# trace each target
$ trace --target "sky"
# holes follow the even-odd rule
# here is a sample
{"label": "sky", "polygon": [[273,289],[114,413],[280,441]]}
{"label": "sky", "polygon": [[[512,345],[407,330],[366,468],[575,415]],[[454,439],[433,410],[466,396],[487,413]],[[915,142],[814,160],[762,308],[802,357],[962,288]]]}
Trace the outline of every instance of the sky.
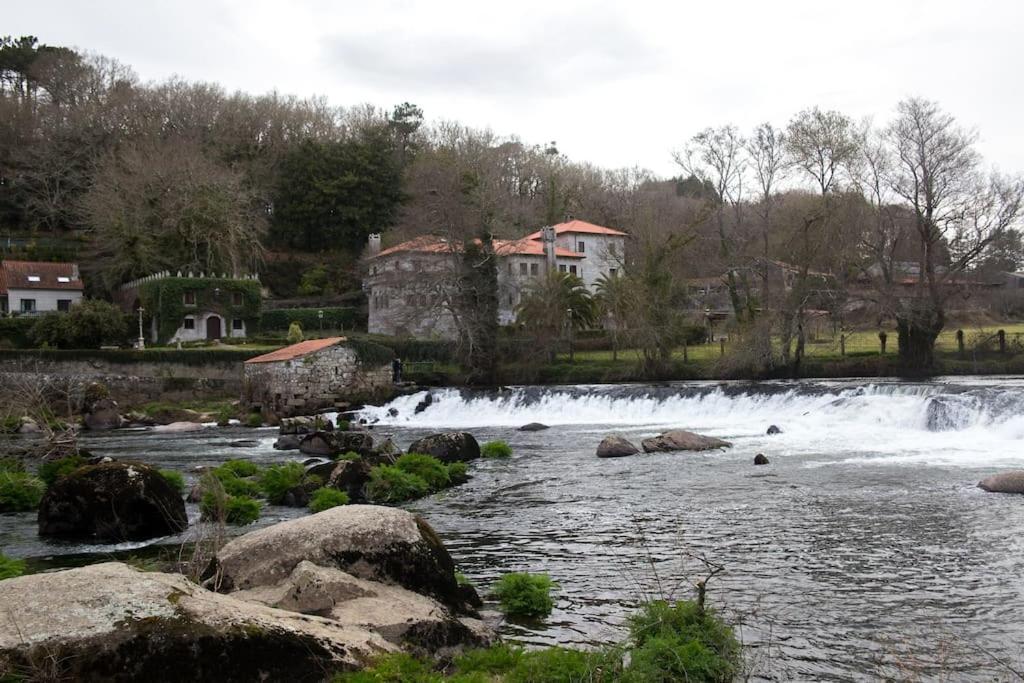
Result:
{"label": "sky", "polygon": [[39,1],[4,7],[3,34],[37,36],[41,42],[99,53],[131,65],[144,81],[175,77],[220,83],[227,90],[325,96],[334,105],[369,103],[386,108],[408,100],[422,107],[428,120],[448,119],[540,144],[552,141],[570,158],[607,167],[641,166],[666,176],[678,173],[670,154],[705,127],[733,124],[745,131],[766,120],[782,127],[797,111],[817,105],[884,124],[901,98],[918,95],[937,101],[964,125],[978,130],[982,155],[1003,172],[1024,173],[1024,2],[998,0],[863,0],[853,3],[796,0],[752,1],[599,2],[518,0],[514,2],[381,0],[359,1],[297,0]]}

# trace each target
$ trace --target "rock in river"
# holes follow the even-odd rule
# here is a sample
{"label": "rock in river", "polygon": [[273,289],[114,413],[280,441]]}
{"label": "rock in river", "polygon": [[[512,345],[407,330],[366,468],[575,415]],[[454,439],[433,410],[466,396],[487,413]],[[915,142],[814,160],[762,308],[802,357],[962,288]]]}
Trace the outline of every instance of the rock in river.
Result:
{"label": "rock in river", "polygon": [[52,663],[57,670],[52,680],[127,681],[322,681],[327,671],[359,668],[377,654],[398,648],[370,630],[328,618],[278,609],[209,591],[178,575],[139,571],[124,564],[111,562],[55,572],[30,575],[0,582],[0,660],[0,671],[36,671],[41,661]]}
{"label": "rock in river", "polygon": [[122,421],[117,402],[109,398],[101,398],[92,403],[83,416],[83,421],[86,428],[93,431],[99,431],[117,429],[122,425]]}
{"label": "rock in river", "polygon": [[782,433],[782,430],[778,426],[773,424],[768,427],[766,434],[769,435],[777,435]]}
{"label": "rock in river", "polygon": [[623,436],[618,434],[612,434],[604,438],[597,447],[597,457],[604,458],[623,457],[633,455],[640,452],[637,447]]}
{"label": "rock in river", "polygon": [[466,432],[447,432],[432,435],[422,438],[412,443],[408,449],[408,453],[418,453],[431,455],[446,463],[460,461],[464,462],[480,458],[480,447],[474,436]]}
{"label": "rock in river", "polygon": [[641,446],[645,452],[698,451],[711,450],[726,447],[731,447],[732,444],[723,440],[698,434],[683,430],[672,430],[655,437],[649,438],[642,441]]}
{"label": "rock in river", "polygon": [[39,507],[38,522],[40,535],[106,542],[136,541],[177,533],[187,528],[188,522],[185,506],[180,494],[156,469],[141,463],[121,461],[84,466],[56,481],[45,493]]}
{"label": "rock in river", "polygon": [[532,422],[534,423],[529,423],[520,427],[518,431],[532,432],[541,431],[549,429],[549,426],[541,423]]}
{"label": "rock in river", "polygon": [[278,437],[272,447],[277,450],[298,450],[300,447],[300,437],[296,435],[283,435]]}
{"label": "rock in river", "polygon": [[758,453],[754,459],[754,465],[766,465],[770,464],[769,459],[763,453]]}
{"label": "rock in river", "polygon": [[984,490],[990,492],[1024,494],[1024,470],[1011,470],[988,477],[979,482],[978,486]]}

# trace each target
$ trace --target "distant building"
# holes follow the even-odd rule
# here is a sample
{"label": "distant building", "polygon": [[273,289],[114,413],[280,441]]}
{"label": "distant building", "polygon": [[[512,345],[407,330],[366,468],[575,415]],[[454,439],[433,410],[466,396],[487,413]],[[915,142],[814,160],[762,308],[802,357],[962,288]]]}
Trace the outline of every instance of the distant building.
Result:
{"label": "distant building", "polygon": [[245,361],[243,400],[250,408],[281,417],[312,414],[324,410],[346,407],[343,402],[364,400],[390,390],[392,386],[391,363],[367,366],[361,363],[356,351],[345,343],[344,336],[304,341]]}
{"label": "distant building", "polygon": [[[378,240],[371,238],[369,264],[363,286],[369,301],[368,332],[375,334],[424,338],[455,338],[457,331],[450,304],[456,295],[453,284],[460,265],[462,244],[434,236],[423,236],[380,251]],[[592,293],[601,277],[618,275],[622,266],[627,233],[577,220],[572,220],[531,234],[518,240],[493,240],[497,260],[499,324],[508,325],[515,322],[516,310],[529,286],[549,271],[555,269],[578,276]]]}
{"label": "distant building", "polygon": [[187,273],[164,271],[123,284],[115,294],[115,301],[127,312],[135,312],[143,308],[149,321],[148,342],[161,344],[232,338],[245,338],[250,327],[257,324],[261,308],[261,287],[257,275],[247,275],[235,277]]}
{"label": "distant building", "polygon": [[37,262],[6,260],[0,266],[0,309],[5,314],[30,315],[56,311],[67,311],[83,297],[84,285],[80,276],[78,265],[73,263]]}

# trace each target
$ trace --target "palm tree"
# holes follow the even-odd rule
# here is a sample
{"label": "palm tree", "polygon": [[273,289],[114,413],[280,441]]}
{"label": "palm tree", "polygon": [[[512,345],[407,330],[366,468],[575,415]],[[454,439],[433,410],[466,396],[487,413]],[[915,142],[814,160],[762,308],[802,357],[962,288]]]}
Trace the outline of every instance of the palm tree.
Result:
{"label": "palm tree", "polygon": [[619,335],[628,325],[629,316],[637,310],[633,289],[626,278],[617,274],[601,276],[596,283],[597,294],[595,298],[601,317],[607,318],[609,323],[608,328],[611,334],[613,350],[613,361],[617,361]]}
{"label": "palm tree", "polygon": [[550,359],[554,360],[555,350],[554,343],[563,333],[570,337],[570,361],[573,357],[571,332],[592,327],[598,319],[598,309],[594,299],[579,277],[568,273],[553,271],[528,289],[517,310],[517,321],[534,331],[544,342]]}

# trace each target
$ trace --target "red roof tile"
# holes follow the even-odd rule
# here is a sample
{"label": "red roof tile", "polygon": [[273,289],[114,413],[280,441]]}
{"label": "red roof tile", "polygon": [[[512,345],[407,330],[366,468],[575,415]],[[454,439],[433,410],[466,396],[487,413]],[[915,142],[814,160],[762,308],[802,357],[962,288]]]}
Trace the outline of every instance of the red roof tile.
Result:
{"label": "red roof tile", "polygon": [[346,337],[330,337],[330,338],[307,340],[246,360],[246,364],[286,361],[302,357],[339,343],[345,341]]}
{"label": "red roof tile", "polygon": [[[619,236],[628,236],[628,233],[597,225],[579,220],[573,220],[568,222],[558,224],[554,226],[556,235],[567,233],[580,233]],[[536,240],[540,240],[542,236],[541,230],[527,235],[525,239]]]}
{"label": "red roof tile", "polygon": [[[404,242],[379,252],[376,257],[391,255],[397,253],[409,252],[428,253],[459,253],[462,249],[462,244],[456,242],[452,242],[440,237],[427,235]],[[544,255],[542,243],[528,238],[524,238],[517,240],[493,240],[496,253],[501,256],[514,255],[533,255],[540,256]],[[586,255],[556,246],[556,256],[563,258],[584,258]]]}
{"label": "red roof tile", "polygon": [[[72,263],[38,262],[4,260],[0,269],[2,276],[0,280],[0,293],[6,294],[9,289],[57,290],[66,290],[81,291],[85,288],[79,275],[77,265]],[[29,277],[36,278],[30,281]]]}

